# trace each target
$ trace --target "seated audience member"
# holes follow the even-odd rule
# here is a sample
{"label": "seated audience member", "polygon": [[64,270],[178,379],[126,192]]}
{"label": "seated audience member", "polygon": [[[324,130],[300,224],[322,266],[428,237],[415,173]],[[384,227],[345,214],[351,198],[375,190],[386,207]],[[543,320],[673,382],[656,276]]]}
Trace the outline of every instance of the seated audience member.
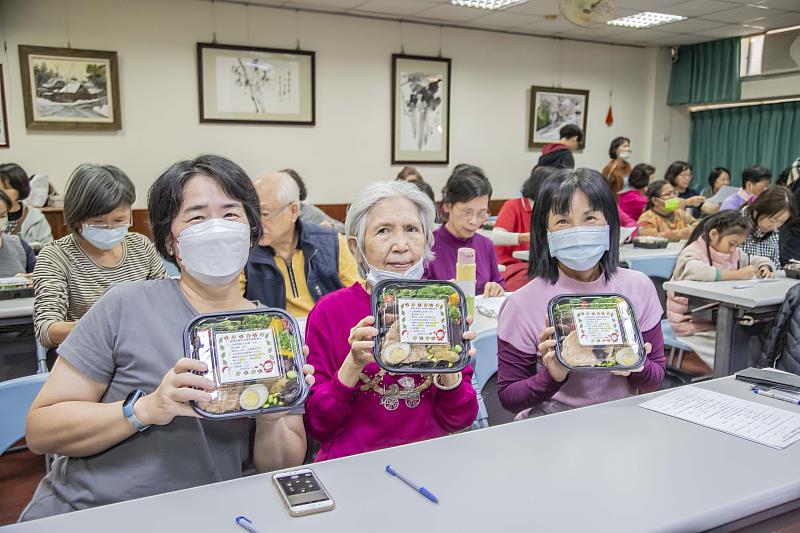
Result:
{"label": "seated audience member", "polygon": [[31,191],[29,176],[18,164],[10,163],[0,165],[0,190],[4,191],[13,202],[8,212],[8,226],[6,230],[7,234],[20,236],[25,242],[39,246],[45,245],[53,241],[51,228],[43,213],[39,209],[22,203],[29,195]]}
{"label": "seated audience member", "polygon": [[315,224],[335,229],[338,233],[343,233],[344,229],[344,225],[339,221],[332,218],[319,208],[313,204],[306,202],[307,196],[307,190],[304,182],[299,174],[293,169],[287,168],[280,171],[290,176],[296,183],[299,190],[300,206],[299,218],[307,224]]}
{"label": "seated audience member", "polygon": [[708,179],[708,187],[706,196],[714,196],[722,187],[730,185],[731,181],[730,171],[724,167],[717,167],[710,172]]}
{"label": "seated audience member", "polygon": [[257,245],[253,247],[245,269],[246,286],[245,296],[248,300],[257,301],[269,307],[282,308],[297,318],[306,317],[316,302],[326,294],[351,285],[358,280],[357,266],[343,236],[332,229],[306,223],[298,218],[300,208],[299,191],[295,181],[286,173],[279,172],[265,174],[253,182],[260,199],[263,234]]}
{"label": "seated audience member", "polygon": [[721,210],[738,210],[746,203],[751,203],[755,198],[769,187],[772,175],[770,170],[762,166],[755,165],[750,167],[745,168],[742,172],[742,185],[736,194],[731,195],[722,203]]}
{"label": "seated audience member", "polygon": [[577,125],[569,124],[562,127],[559,131],[560,139],[558,143],[554,143],[548,144],[543,147],[541,155],[536,166],[549,166],[557,168],[574,168],[575,165],[572,153],[579,148],[583,138],[583,131]]}
{"label": "seated audience member", "polygon": [[38,256],[33,278],[35,292],[34,323],[37,338],[44,347],[53,347],[62,343],[82,318],[110,286],[119,282],[166,278],[165,267],[152,242],[143,235],[129,231],[132,220],[132,206],[135,200],[135,188],[128,176],[119,168],[109,165],[84,164],[79,166],[69,178],[65,195],[64,220],[71,233],[44,247]]}
{"label": "seated audience member", "polygon": [[[383,371],[374,360],[372,349],[378,330],[373,327],[375,320],[371,313],[370,293],[376,284],[385,279],[421,279],[424,259],[431,256],[432,234],[435,212],[432,202],[413,185],[396,181],[372,184],[350,206],[345,225],[350,250],[356,255],[360,274],[366,281],[327,295],[318,302],[308,317],[306,339],[309,346],[309,363],[314,366],[316,382],[306,403],[306,425],[312,437],[320,441],[321,447],[315,460],[320,461],[443,436],[470,426],[478,409],[476,394],[471,384],[471,366],[457,374],[414,374],[396,375]],[[475,332],[464,333],[464,339],[474,339]]]}
{"label": "seated audience member", "polygon": [[[501,309],[497,331],[498,341],[498,370],[497,385],[500,401],[506,409],[527,416],[535,416],[622,398],[641,392],[650,392],[659,388],[665,373],[665,361],[660,323],[662,311],[655,287],[646,274],[619,267],[619,241],[620,229],[615,197],[601,175],[592,169],[563,169],[544,182],[533,212],[529,283],[509,297]],[[560,363],[554,353],[554,328],[550,327],[546,318],[548,302],[556,295],[621,293],[630,301],[645,343],[647,358],[642,366],[631,371],[593,372],[571,372]]]}
{"label": "seated audience member", "polygon": [[[28,415],[26,441],[33,452],[57,454],[53,465],[20,518],[24,521],[237,478],[252,464],[261,473],[300,464],[307,448],[301,409],[285,414],[218,420],[200,419],[188,402],[210,400],[215,383],[195,373],[206,371],[204,362],[182,357],[185,326],[200,314],[255,309],[255,305],[240,295],[237,279],[248,258],[249,249],[261,234],[258,197],[249,178],[237,164],[217,156],[202,156],[194,160],[174,163],[151,187],[147,204],[157,250],[181,269],[181,279],[143,280],[114,286],[96,302],[59,349],[60,356]],[[122,173],[112,167],[80,167],[69,187],[76,187],[85,173],[98,176],[102,170],[112,198],[121,194],[121,180],[109,178]],[[312,368],[304,368],[307,383],[313,384]],[[127,201],[132,201],[132,187],[124,187]]]}
{"label": "seated audience member", "polygon": [[459,248],[466,247],[475,249],[477,277],[476,282],[476,294],[483,294],[487,296],[498,296],[504,294],[504,280],[500,274],[492,241],[478,232],[489,216],[489,202],[492,192],[492,188],[482,169],[471,165],[459,165],[454,170],[443,189],[442,207],[447,221],[433,233],[434,237],[433,250],[435,257],[425,264],[425,279],[449,280],[455,278],[457,254]]}
{"label": "seated audience member", "polygon": [[661,236],[673,242],[687,239],[690,235],[694,226],[697,222],[690,214],[680,207],[680,203],[671,184],[663,180],[656,180],[649,185],[647,191],[648,203],[645,211],[638,220],[638,236]]}
{"label": "seated audience member", "polygon": [[0,277],[14,277],[20,275],[26,275],[32,273],[35,265],[36,258],[34,253],[30,246],[17,235],[11,235],[6,233],[8,225],[8,211],[13,203],[6,193],[0,190]]}
{"label": "seated audience member", "polygon": [[704,214],[713,214],[719,211],[721,205],[708,202],[705,199],[698,191],[690,187],[692,176],[692,168],[690,164],[684,161],[674,161],[667,169],[665,173],[664,179],[671,184],[674,189],[677,196],[681,201],[681,207],[683,208],[694,217],[697,218]]}
{"label": "seated audience member", "polygon": [[797,207],[792,194],[788,188],[781,186],[773,186],[758,196],[753,203],[743,208],[743,212],[748,219],[751,228],[747,238],[741,246],[742,250],[752,256],[759,256],[766,257],[776,265],[781,266],[780,251],[780,235],[782,226],[797,217]]}
{"label": "seated audience member", "polygon": [[604,175],[603,176],[614,195],[614,197],[617,201],[618,217],[620,222],[620,226],[628,228],[637,226],[637,220],[629,216],[621,207],[618,194],[623,190],[624,184],[624,180],[616,176],[609,174],[608,176]]}
{"label": "seated audience member", "polygon": [[[405,166],[401,170],[396,177],[395,180],[400,181],[406,181],[414,184],[431,199],[432,202],[436,202],[434,193],[432,187],[427,183],[419,172],[415,167]],[[438,212],[437,217],[438,219]]]}
{"label": "seated audience member", "polygon": [[647,163],[639,163],[631,170],[628,182],[628,189],[621,191],[618,195],[619,208],[629,217],[637,221],[645,209],[648,201],[646,191],[652,176],[656,169]]}
{"label": "seated audience member", "polygon": [[[685,280],[710,282],[728,280],[749,280],[755,277],[772,277],[775,266],[768,258],[750,255],[738,249],[748,236],[751,227],[747,217],[738,211],[726,210],[701,221],[695,229],[678,257],[672,276],[672,281]],[[668,292],[667,315],[674,333],[691,346],[704,362],[713,368],[715,347],[715,325],[714,321],[700,320],[693,317],[689,311],[689,302],[687,297]]]}
{"label": "seated audience member", "polygon": [[499,264],[503,265],[507,268],[501,274],[505,281],[506,289],[510,291],[516,290],[528,282],[527,273],[528,266],[527,262],[513,257],[515,251],[529,251],[530,225],[533,205],[542,182],[558,170],[552,167],[537,167],[533,169],[530,177],[522,184],[521,197],[506,201],[502,206],[492,231],[491,239],[494,244]]}
{"label": "seated audience member", "polygon": [[618,137],[612,140],[609,150],[610,161],[606,164],[601,173],[613,190],[616,193],[624,189],[631,172],[631,166],[629,161],[632,151],[631,152],[630,140],[626,137]]}

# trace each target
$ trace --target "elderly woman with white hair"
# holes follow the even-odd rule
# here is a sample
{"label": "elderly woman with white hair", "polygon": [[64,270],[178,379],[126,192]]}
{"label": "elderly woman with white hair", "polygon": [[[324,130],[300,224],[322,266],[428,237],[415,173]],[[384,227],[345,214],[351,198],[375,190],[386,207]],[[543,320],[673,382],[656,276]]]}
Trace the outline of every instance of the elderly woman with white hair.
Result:
{"label": "elderly woman with white hair", "polygon": [[[435,209],[430,199],[413,184],[395,181],[372,184],[350,207],[345,224],[348,245],[356,257],[361,275],[366,281],[327,295],[319,301],[308,317],[306,339],[310,353],[308,362],[315,367],[316,382],[306,403],[306,424],[310,434],[322,443],[316,461],[336,458],[443,436],[470,426],[477,413],[478,405],[475,391],[471,385],[472,367],[456,374],[395,375],[384,372],[375,361],[372,350],[378,330],[373,327],[375,320],[371,314],[370,293],[375,284],[384,279],[394,278],[421,279],[423,271],[423,262],[431,256]],[[466,340],[474,338],[474,331],[463,334]],[[387,401],[391,395],[402,401]]]}

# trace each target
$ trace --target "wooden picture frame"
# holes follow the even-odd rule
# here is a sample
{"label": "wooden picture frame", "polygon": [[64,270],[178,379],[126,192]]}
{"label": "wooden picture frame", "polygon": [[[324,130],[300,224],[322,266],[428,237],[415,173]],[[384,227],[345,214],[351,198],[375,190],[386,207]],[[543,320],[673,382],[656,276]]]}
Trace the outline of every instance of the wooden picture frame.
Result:
{"label": "wooden picture frame", "polygon": [[119,89],[117,52],[18,45],[25,117],[27,129],[39,131],[112,131],[121,129],[121,106]]}
{"label": "wooden picture frame", "polygon": [[560,128],[568,124],[575,124],[583,130],[583,137],[578,149],[584,149],[587,136],[587,121],[589,97],[589,90],[557,88],[553,87],[532,86],[530,92],[530,114],[528,143],[530,148],[540,148],[547,144],[558,143],[560,139],[559,132]]}
{"label": "wooden picture frame", "polygon": [[8,129],[8,123],[6,101],[6,93],[4,79],[3,65],[0,63],[0,148],[10,148],[10,141]]}
{"label": "wooden picture frame", "polygon": [[199,92],[199,119],[201,123],[225,123],[291,125],[315,125],[315,52],[311,51],[281,49],[207,43],[197,43],[198,88]]}
{"label": "wooden picture frame", "polygon": [[391,164],[449,164],[450,101],[451,85],[451,59],[448,58],[393,54],[391,79],[392,107]]}

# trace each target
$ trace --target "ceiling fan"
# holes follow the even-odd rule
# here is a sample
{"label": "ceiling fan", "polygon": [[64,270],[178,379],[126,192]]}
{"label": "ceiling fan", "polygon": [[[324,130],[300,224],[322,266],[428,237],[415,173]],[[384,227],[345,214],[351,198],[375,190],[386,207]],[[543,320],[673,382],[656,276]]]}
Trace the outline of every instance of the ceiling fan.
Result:
{"label": "ceiling fan", "polygon": [[569,21],[576,25],[583,27],[587,27],[596,24],[604,24],[613,19],[615,14],[615,7],[611,0],[560,0],[560,10],[563,16]]}

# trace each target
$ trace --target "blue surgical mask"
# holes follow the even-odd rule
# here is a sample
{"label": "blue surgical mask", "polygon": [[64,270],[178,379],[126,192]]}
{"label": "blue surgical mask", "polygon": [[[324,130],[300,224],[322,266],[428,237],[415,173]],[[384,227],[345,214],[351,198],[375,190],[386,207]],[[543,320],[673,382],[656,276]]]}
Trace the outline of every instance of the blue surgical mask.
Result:
{"label": "blue surgical mask", "polygon": [[565,230],[547,233],[550,255],[570,269],[581,272],[590,270],[600,261],[603,255],[610,247],[610,230],[609,226],[580,226]]}
{"label": "blue surgical mask", "polygon": [[84,223],[81,230],[81,236],[92,245],[98,249],[109,250],[124,239],[128,232],[128,225],[112,228],[96,228]]}

